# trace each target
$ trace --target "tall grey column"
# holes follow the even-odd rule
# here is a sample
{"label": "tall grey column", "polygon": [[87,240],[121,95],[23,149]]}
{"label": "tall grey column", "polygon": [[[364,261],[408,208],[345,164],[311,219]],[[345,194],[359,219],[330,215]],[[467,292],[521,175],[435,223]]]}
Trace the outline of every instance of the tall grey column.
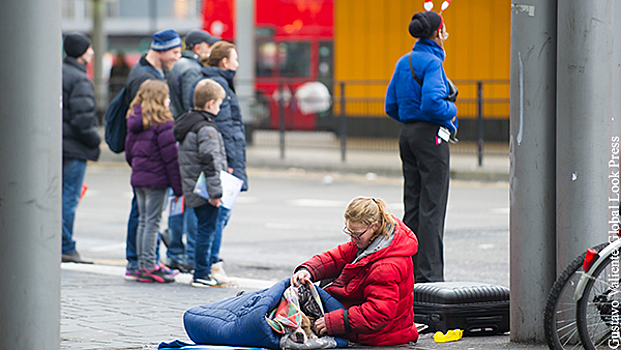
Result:
{"label": "tall grey column", "polygon": [[236,47],[238,52],[240,65],[236,74],[236,91],[238,96],[243,119],[247,130],[247,142],[252,144],[253,117],[251,113],[251,106],[253,102],[254,96],[255,62],[255,48],[254,44],[255,40],[255,15],[254,0],[236,0]]}
{"label": "tall grey column", "polygon": [[558,7],[557,113],[557,232],[558,267],[564,267],[575,257],[591,246],[606,240],[611,227],[611,205],[618,207],[619,201],[610,202],[612,180],[619,186],[619,159],[613,159],[613,137],[619,137],[618,124],[612,120],[619,117],[619,107],[621,92],[618,88],[621,77],[618,66],[621,61],[619,54],[618,24],[614,22],[620,20],[618,0],[579,1],[561,0]]}
{"label": "tall grey column", "polygon": [[510,173],[510,277],[511,301],[510,318],[511,326],[510,339],[515,342],[544,342],[543,312],[548,292],[555,279],[555,169],[556,27],[556,0],[537,0],[537,6],[524,5],[521,0],[512,0],[511,46]]}
{"label": "tall grey column", "polygon": [[107,47],[107,35],[104,30],[104,23],[106,11],[106,0],[92,0],[93,16],[93,27],[91,35],[95,55],[93,59],[94,77],[93,81],[96,99],[96,106],[98,111],[105,111],[108,104],[108,87],[103,78],[103,55],[106,51]]}
{"label": "tall grey column", "polygon": [[60,0],[21,0],[17,1],[0,1],[0,41],[6,48],[0,62],[0,178],[0,264],[3,274],[0,292],[0,349],[60,349],[60,272],[61,238],[61,13]]}

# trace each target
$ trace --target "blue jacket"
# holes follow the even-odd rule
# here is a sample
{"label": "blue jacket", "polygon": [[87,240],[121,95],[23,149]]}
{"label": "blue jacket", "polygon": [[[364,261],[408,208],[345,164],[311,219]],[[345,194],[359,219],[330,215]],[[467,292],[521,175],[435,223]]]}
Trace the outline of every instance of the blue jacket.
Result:
{"label": "blue jacket", "polygon": [[235,90],[233,82],[235,71],[231,70],[226,70],[216,67],[203,67],[201,71],[202,75],[194,84],[191,94],[194,95],[194,89],[199,80],[209,78],[217,82],[224,88],[226,95],[223,101],[219,112],[214,120],[223,138],[226,151],[228,167],[233,168],[233,175],[243,180],[242,192],[248,189],[246,169],[246,148],[245,129],[242,119],[240,107]]}
{"label": "blue jacket", "polygon": [[387,90],[385,102],[385,110],[388,115],[399,122],[405,123],[416,120],[429,122],[444,126],[452,132],[457,129],[457,121],[451,122],[457,113],[457,108],[453,102],[445,100],[449,93],[449,85],[442,65],[445,57],[444,50],[434,41],[422,38],[414,45],[412,53],[412,66],[417,77],[423,82],[422,86],[413,79],[408,58],[409,53],[400,58],[396,65],[394,73]]}

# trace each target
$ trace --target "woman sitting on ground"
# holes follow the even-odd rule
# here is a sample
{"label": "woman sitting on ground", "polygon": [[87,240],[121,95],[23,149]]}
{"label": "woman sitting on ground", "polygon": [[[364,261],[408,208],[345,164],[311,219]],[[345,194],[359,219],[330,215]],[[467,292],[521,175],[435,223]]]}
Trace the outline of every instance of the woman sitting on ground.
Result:
{"label": "woman sitting on ground", "polygon": [[340,335],[355,343],[379,346],[389,346],[418,341],[418,333],[414,324],[413,301],[413,289],[414,285],[412,257],[417,251],[418,245],[416,236],[402,221],[391,215],[385,202],[380,199],[364,197],[356,197],[349,203],[344,214],[345,222],[344,233],[350,236],[351,240],[323,253],[315,256],[299,266],[291,279],[292,285],[297,286],[304,283],[329,279],[335,280],[324,289],[331,295],[341,302],[346,308],[329,312],[315,322],[315,330],[320,335]]}

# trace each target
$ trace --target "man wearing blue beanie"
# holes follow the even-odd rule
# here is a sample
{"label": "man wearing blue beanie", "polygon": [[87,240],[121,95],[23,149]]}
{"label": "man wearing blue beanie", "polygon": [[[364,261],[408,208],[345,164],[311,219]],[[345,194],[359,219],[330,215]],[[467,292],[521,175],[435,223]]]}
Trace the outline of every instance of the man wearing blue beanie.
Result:
{"label": "man wearing blue beanie", "polygon": [[[149,79],[155,79],[166,81],[165,77],[174,64],[181,56],[181,51],[182,41],[176,30],[168,29],[153,34],[150,48],[148,52],[142,56],[129,75],[125,85],[127,106],[134,99],[142,83]],[[138,264],[136,246],[136,237],[138,222],[138,212],[135,195],[134,196],[128,224],[127,238],[126,243],[126,258],[128,261],[125,279],[134,280],[137,278],[138,270]]]}

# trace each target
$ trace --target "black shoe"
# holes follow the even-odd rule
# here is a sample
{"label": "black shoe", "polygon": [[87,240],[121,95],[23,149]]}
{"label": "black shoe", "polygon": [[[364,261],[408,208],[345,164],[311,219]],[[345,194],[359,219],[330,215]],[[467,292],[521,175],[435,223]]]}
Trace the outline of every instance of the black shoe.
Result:
{"label": "black shoe", "polygon": [[167,228],[167,229],[160,233],[160,236],[161,240],[167,248],[169,247],[171,239],[171,236],[170,229]]}
{"label": "black shoe", "polygon": [[194,269],[194,264],[190,262],[186,262],[188,263],[180,264],[179,268],[182,272],[187,273],[192,273]]}
{"label": "black shoe", "polygon": [[93,264],[92,260],[85,259],[81,257],[79,253],[77,251],[69,254],[62,254],[62,262],[69,262],[85,264]]}

